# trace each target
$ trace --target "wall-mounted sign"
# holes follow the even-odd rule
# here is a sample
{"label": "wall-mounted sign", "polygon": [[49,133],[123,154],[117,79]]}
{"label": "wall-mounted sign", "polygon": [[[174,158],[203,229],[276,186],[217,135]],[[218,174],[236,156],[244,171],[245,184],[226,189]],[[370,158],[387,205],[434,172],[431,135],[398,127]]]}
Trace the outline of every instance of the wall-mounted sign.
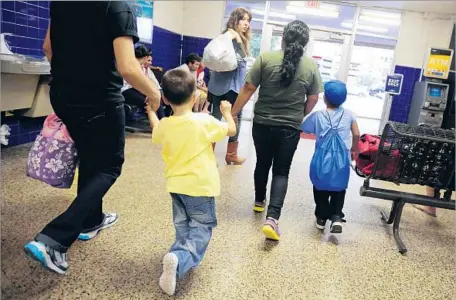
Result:
{"label": "wall-mounted sign", "polygon": [[151,44],[152,43],[153,25],[153,1],[135,0],[129,2],[136,16],[137,20],[138,36],[139,34],[140,41]]}
{"label": "wall-mounted sign", "polygon": [[385,92],[392,95],[398,95],[401,93],[403,81],[403,75],[401,74],[389,74],[391,75],[387,75],[385,88]]}
{"label": "wall-mounted sign", "polygon": [[320,1],[306,1],[306,6],[310,8],[319,8],[320,6]]}
{"label": "wall-mounted sign", "polygon": [[453,49],[448,49],[430,48],[430,49],[426,57],[425,63],[423,68],[424,70],[424,76],[429,78],[442,79],[447,79],[449,74],[452,59],[453,55]]}

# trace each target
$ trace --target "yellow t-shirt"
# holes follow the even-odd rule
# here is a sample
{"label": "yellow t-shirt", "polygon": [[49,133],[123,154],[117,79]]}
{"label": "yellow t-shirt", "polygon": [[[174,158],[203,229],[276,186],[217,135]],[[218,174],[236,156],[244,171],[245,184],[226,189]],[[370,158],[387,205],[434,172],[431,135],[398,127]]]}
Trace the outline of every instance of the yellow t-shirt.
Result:
{"label": "yellow t-shirt", "polygon": [[166,167],[165,174],[167,181],[167,191],[170,193],[177,193],[192,196],[199,196],[214,197],[220,195],[220,180],[216,162],[212,147],[212,143],[220,141],[227,135],[228,129],[227,124],[219,121],[210,115],[202,113],[189,113],[182,116],[172,116],[161,120],[158,125],[153,129],[152,142],[163,145],[162,154]]}

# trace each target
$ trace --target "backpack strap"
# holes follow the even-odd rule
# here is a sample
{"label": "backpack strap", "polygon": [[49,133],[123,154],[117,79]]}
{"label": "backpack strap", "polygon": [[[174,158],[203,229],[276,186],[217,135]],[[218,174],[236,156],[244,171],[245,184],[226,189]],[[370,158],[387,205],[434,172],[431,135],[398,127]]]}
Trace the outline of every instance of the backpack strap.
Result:
{"label": "backpack strap", "polygon": [[345,112],[343,108],[342,109],[342,114],[338,122],[336,127],[333,127],[331,119],[328,111],[326,111],[327,116],[325,116],[329,122],[331,127],[331,129],[337,129],[339,126],[343,117],[344,117],[344,112]]}
{"label": "backpack strap", "polygon": [[342,109],[342,114],[340,118],[336,128],[338,128],[340,124],[342,119],[344,116],[344,112],[345,112],[343,108]]}

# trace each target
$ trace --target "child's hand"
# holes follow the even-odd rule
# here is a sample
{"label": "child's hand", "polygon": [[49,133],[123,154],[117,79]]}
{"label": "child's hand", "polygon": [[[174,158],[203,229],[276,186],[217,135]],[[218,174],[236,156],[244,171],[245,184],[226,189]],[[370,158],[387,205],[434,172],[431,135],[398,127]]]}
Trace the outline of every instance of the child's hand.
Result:
{"label": "child's hand", "polygon": [[231,110],[232,106],[230,102],[226,101],[221,101],[220,108],[221,113],[224,114],[231,114]]}
{"label": "child's hand", "polygon": [[154,112],[154,110],[153,110],[149,101],[148,97],[147,96],[145,102],[145,106],[144,108],[148,114],[149,113]]}
{"label": "child's hand", "polygon": [[358,156],[358,149],[356,149],[352,148],[351,151],[351,158],[352,160],[356,160]]}

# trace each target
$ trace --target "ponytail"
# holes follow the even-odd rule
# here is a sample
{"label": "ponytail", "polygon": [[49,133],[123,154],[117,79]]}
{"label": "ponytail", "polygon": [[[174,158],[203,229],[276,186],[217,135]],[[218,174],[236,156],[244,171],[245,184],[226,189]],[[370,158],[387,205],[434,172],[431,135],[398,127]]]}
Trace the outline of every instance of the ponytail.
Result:
{"label": "ponytail", "polygon": [[288,87],[292,82],[295,77],[301,58],[304,53],[304,48],[307,44],[309,39],[309,29],[307,25],[301,21],[296,20],[291,22],[285,27],[283,35],[283,40],[285,47],[284,52],[284,56],[281,67],[281,78],[280,82],[283,87]]}

